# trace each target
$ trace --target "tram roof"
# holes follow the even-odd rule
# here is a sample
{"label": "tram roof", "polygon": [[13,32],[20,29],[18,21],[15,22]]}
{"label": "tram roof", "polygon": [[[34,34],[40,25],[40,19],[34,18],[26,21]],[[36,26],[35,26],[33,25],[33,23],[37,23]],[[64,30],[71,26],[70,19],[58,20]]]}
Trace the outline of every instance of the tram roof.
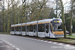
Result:
{"label": "tram roof", "polygon": [[44,20],[39,20],[37,21],[39,22],[35,21],[24,23],[22,23],[11,25],[11,27],[15,27],[19,26],[23,25],[21,26],[30,25],[36,25],[37,23],[40,24],[50,23],[53,19],[42,19]]}

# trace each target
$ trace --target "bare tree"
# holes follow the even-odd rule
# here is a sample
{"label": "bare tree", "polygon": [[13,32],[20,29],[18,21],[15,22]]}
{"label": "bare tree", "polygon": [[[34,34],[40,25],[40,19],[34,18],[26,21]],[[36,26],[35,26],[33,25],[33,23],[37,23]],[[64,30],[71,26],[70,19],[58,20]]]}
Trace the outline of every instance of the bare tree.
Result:
{"label": "bare tree", "polygon": [[32,0],[30,4],[29,9],[31,13],[31,18],[30,16],[31,20],[32,22],[33,20],[33,16],[34,12],[37,7],[36,3],[37,4],[38,3],[34,0]]}
{"label": "bare tree", "polygon": [[63,2],[64,1],[60,0],[62,9],[61,11],[62,17],[63,26],[64,32],[64,38],[66,38],[66,26],[65,22],[64,11],[64,7]]}
{"label": "bare tree", "polygon": [[4,11],[5,9],[4,2],[5,4],[4,0],[3,0],[2,11],[3,23],[3,32],[5,32],[5,12]]}
{"label": "bare tree", "polygon": [[36,16],[34,20],[36,20],[39,16],[41,12],[43,7],[45,6],[48,1],[49,0],[40,0],[42,1],[38,0],[38,6],[37,6],[39,9],[39,11]]}
{"label": "bare tree", "polygon": [[6,0],[8,5],[8,9],[7,7],[8,11],[7,17],[8,15],[7,19],[8,17],[7,22],[7,32],[10,32],[10,13],[9,9],[11,4],[11,1],[7,0]]}
{"label": "bare tree", "polygon": [[26,0],[22,0],[22,17],[20,18],[22,18],[21,22],[24,23],[25,21],[25,16],[26,4]]}

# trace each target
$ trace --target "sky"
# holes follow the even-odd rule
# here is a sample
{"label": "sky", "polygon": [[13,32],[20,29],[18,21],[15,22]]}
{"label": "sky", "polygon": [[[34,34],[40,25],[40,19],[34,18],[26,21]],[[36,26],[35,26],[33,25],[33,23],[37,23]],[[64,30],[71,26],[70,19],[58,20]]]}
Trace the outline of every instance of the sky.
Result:
{"label": "sky", "polygon": [[[68,9],[69,4],[70,0],[63,0],[63,2],[64,4],[68,2],[68,4],[64,5],[65,9]],[[5,8],[7,8],[7,3],[5,2]],[[20,0],[20,4],[22,4],[22,0]],[[3,0],[5,1],[6,1],[7,0]],[[16,1],[18,0],[14,0]],[[28,0],[30,1],[32,0]]]}

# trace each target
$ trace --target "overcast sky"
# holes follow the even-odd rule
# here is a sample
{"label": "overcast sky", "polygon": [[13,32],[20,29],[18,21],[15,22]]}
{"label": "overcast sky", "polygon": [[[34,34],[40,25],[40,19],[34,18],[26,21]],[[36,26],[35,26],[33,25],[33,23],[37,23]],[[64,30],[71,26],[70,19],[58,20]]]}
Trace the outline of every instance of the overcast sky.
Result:
{"label": "overcast sky", "polygon": [[[69,3],[71,1],[69,0],[63,0],[64,5],[66,2],[67,3],[68,2]],[[66,10],[68,8],[69,4],[67,4],[63,6],[65,7]],[[5,4],[6,9],[7,7],[7,3],[5,2]],[[20,5],[22,2],[22,0],[20,0]],[[7,1],[5,0],[4,0],[4,1]],[[16,1],[18,0],[14,0]],[[32,0],[28,0],[30,1]]]}

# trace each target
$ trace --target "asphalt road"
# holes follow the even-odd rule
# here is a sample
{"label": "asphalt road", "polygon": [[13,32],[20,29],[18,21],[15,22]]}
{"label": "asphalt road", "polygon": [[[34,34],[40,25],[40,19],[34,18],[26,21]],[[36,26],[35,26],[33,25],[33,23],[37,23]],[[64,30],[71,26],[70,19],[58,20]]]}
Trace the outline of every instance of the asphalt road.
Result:
{"label": "asphalt road", "polygon": [[47,41],[39,40],[31,38],[24,37],[20,36],[8,35],[0,34],[0,39],[7,41],[17,47],[21,50],[75,50],[74,45],[72,48],[72,46],[60,43],[58,43]]}

